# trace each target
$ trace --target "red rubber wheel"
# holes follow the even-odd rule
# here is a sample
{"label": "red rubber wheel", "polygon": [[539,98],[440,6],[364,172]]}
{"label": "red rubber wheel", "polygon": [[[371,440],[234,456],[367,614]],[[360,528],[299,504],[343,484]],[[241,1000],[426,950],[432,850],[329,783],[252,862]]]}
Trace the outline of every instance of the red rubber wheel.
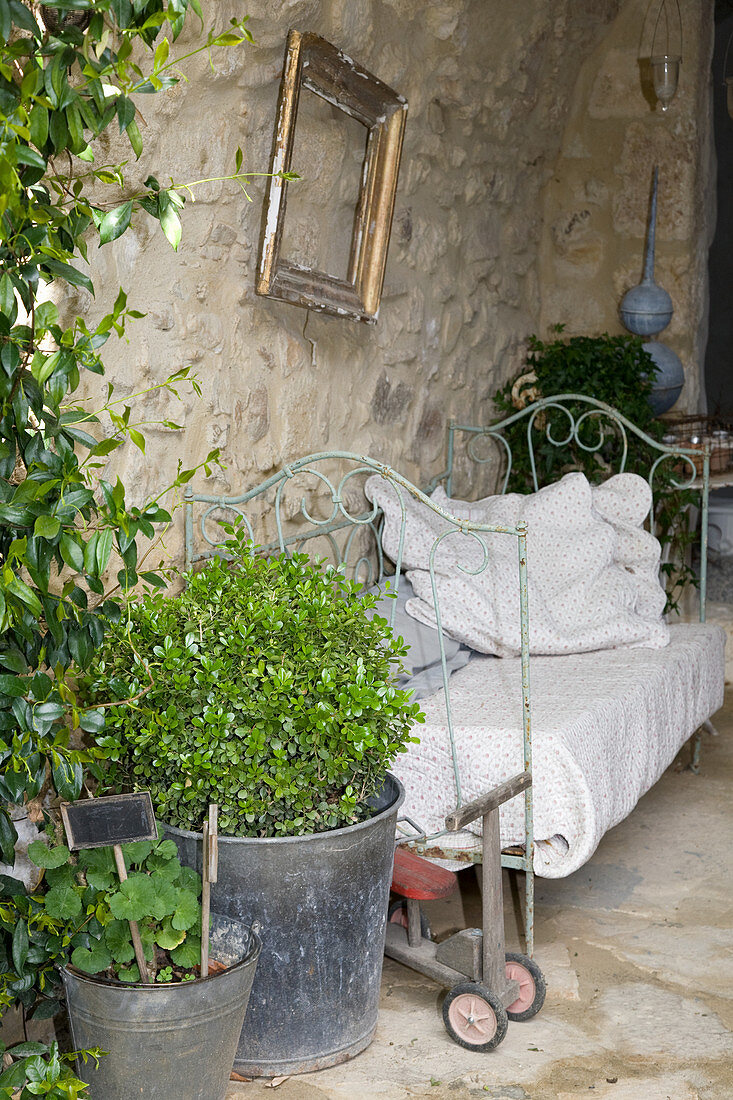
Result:
{"label": "red rubber wheel", "polygon": [[508,1024],[506,1011],[498,997],[482,986],[472,982],[465,982],[451,989],[444,999],[442,1009],[443,1018],[446,1029],[453,1040],[464,1048],[480,1052],[490,1052],[498,1046],[506,1035]]}
{"label": "red rubber wheel", "polygon": [[517,1000],[506,1008],[508,1019],[517,1022],[529,1020],[539,1012],[544,1004],[546,993],[546,987],[544,978],[540,969],[533,959],[523,954],[517,953],[506,953],[506,979],[517,981],[520,987],[520,994]]}

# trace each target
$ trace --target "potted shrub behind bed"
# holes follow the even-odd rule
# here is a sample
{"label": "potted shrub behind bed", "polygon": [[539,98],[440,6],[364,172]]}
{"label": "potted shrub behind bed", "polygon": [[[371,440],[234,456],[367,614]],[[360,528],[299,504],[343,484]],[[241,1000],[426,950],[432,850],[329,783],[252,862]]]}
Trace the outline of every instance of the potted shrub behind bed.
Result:
{"label": "potted shrub behind bed", "polygon": [[112,627],[88,685],[89,699],[129,698],[149,687],[136,706],[109,710],[104,748],[117,762],[113,778],[120,787],[147,787],[186,864],[201,867],[201,837],[196,828],[209,801],[219,803],[219,881],[211,890],[215,910],[247,923],[258,920],[268,931],[234,1068],[248,1076],[303,1072],[330,1065],[356,1054],[371,1041],[376,1024],[396,819],[403,790],[385,771],[398,752],[406,750],[419,709],[393,682],[406,648],[392,636],[385,620],[369,618],[376,601],[332,569],[314,568],[303,554],[266,560],[251,555],[240,538],[229,545],[237,561],[210,560],[176,599],[151,594],[130,607],[128,624]]}
{"label": "potted shrub behind bed", "polygon": [[[201,929],[200,876],[179,861],[175,844],[169,839],[122,845],[128,876],[126,883],[119,882],[111,847],[90,848],[72,856],[65,844],[49,847],[40,838],[29,846],[28,855],[44,872],[47,890],[35,898],[37,921],[47,931],[46,952],[58,951],[74,1047],[78,1051],[104,1052],[103,1057],[78,1060],[78,1074],[90,1087],[90,1096],[102,1100],[171,1100],[224,1100],[261,946],[255,931],[212,913],[210,942],[217,965],[205,979],[200,976]],[[129,923],[137,920],[148,972],[146,983],[141,982]]]}

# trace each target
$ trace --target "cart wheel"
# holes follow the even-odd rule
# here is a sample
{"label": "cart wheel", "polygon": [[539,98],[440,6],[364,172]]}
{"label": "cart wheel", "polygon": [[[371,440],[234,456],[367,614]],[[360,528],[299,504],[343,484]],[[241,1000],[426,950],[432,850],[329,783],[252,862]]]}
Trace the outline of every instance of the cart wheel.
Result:
{"label": "cart wheel", "polygon": [[546,994],[546,987],[544,978],[540,969],[534,960],[522,953],[506,953],[506,979],[517,981],[520,987],[520,994],[518,999],[506,1009],[509,1020],[522,1022],[531,1019],[540,1011],[544,1003]]}
{"label": "cart wheel", "polygon": [[498,997],[482,986],[472,982],[464,982],[451,989],[444,999],[442,1009],[444,1023],[450,1037],[462,1047],[479,1052],[488,1052],[496,1048],[506,1035],[508,1023],[507,1013]]}
{"label": "cart wheel", "polygon": [[[408,922],[407,905],[405,900],[399,900],[394,902],[389,906],[388,913],[388,922],[398,924],[405,928],[408,928]],[[420,917],[421,934],[424,939],[431,940],[432,936],[431,926],[427,917],[421,908]]]}

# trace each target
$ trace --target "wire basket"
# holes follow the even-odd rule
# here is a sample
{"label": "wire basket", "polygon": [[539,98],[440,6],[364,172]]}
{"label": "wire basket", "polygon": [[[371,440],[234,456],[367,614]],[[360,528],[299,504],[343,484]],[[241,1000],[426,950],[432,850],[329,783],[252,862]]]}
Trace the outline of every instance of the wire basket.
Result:
{"label": "wire basket", "polygon": [[733,422],[718,417],[694,415],[664,420],[665,432],[662,440],[666,444],[700,451],[699,456],[690,456],[698,474],[702,475],[704,459],[703,450],[706,444],[710,444],[710,474],[718,474],[733,470]]}

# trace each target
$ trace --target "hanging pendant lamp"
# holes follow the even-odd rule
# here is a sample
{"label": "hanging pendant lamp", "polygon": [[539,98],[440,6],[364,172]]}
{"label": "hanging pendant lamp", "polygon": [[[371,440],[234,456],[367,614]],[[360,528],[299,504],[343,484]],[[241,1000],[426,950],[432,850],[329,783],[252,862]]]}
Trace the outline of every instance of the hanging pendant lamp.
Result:
{"label": "hanging pendant lamp", "polygon": [[667,111],[677,91],[679,79],[679,72],[682,59],[682,24],[679,0],[674,0],[677,18],[672,21],[669,9],[672,5],[672,0],[661,0],[657,12],[652,38],[650,61],[655,94],[663,112]]}

